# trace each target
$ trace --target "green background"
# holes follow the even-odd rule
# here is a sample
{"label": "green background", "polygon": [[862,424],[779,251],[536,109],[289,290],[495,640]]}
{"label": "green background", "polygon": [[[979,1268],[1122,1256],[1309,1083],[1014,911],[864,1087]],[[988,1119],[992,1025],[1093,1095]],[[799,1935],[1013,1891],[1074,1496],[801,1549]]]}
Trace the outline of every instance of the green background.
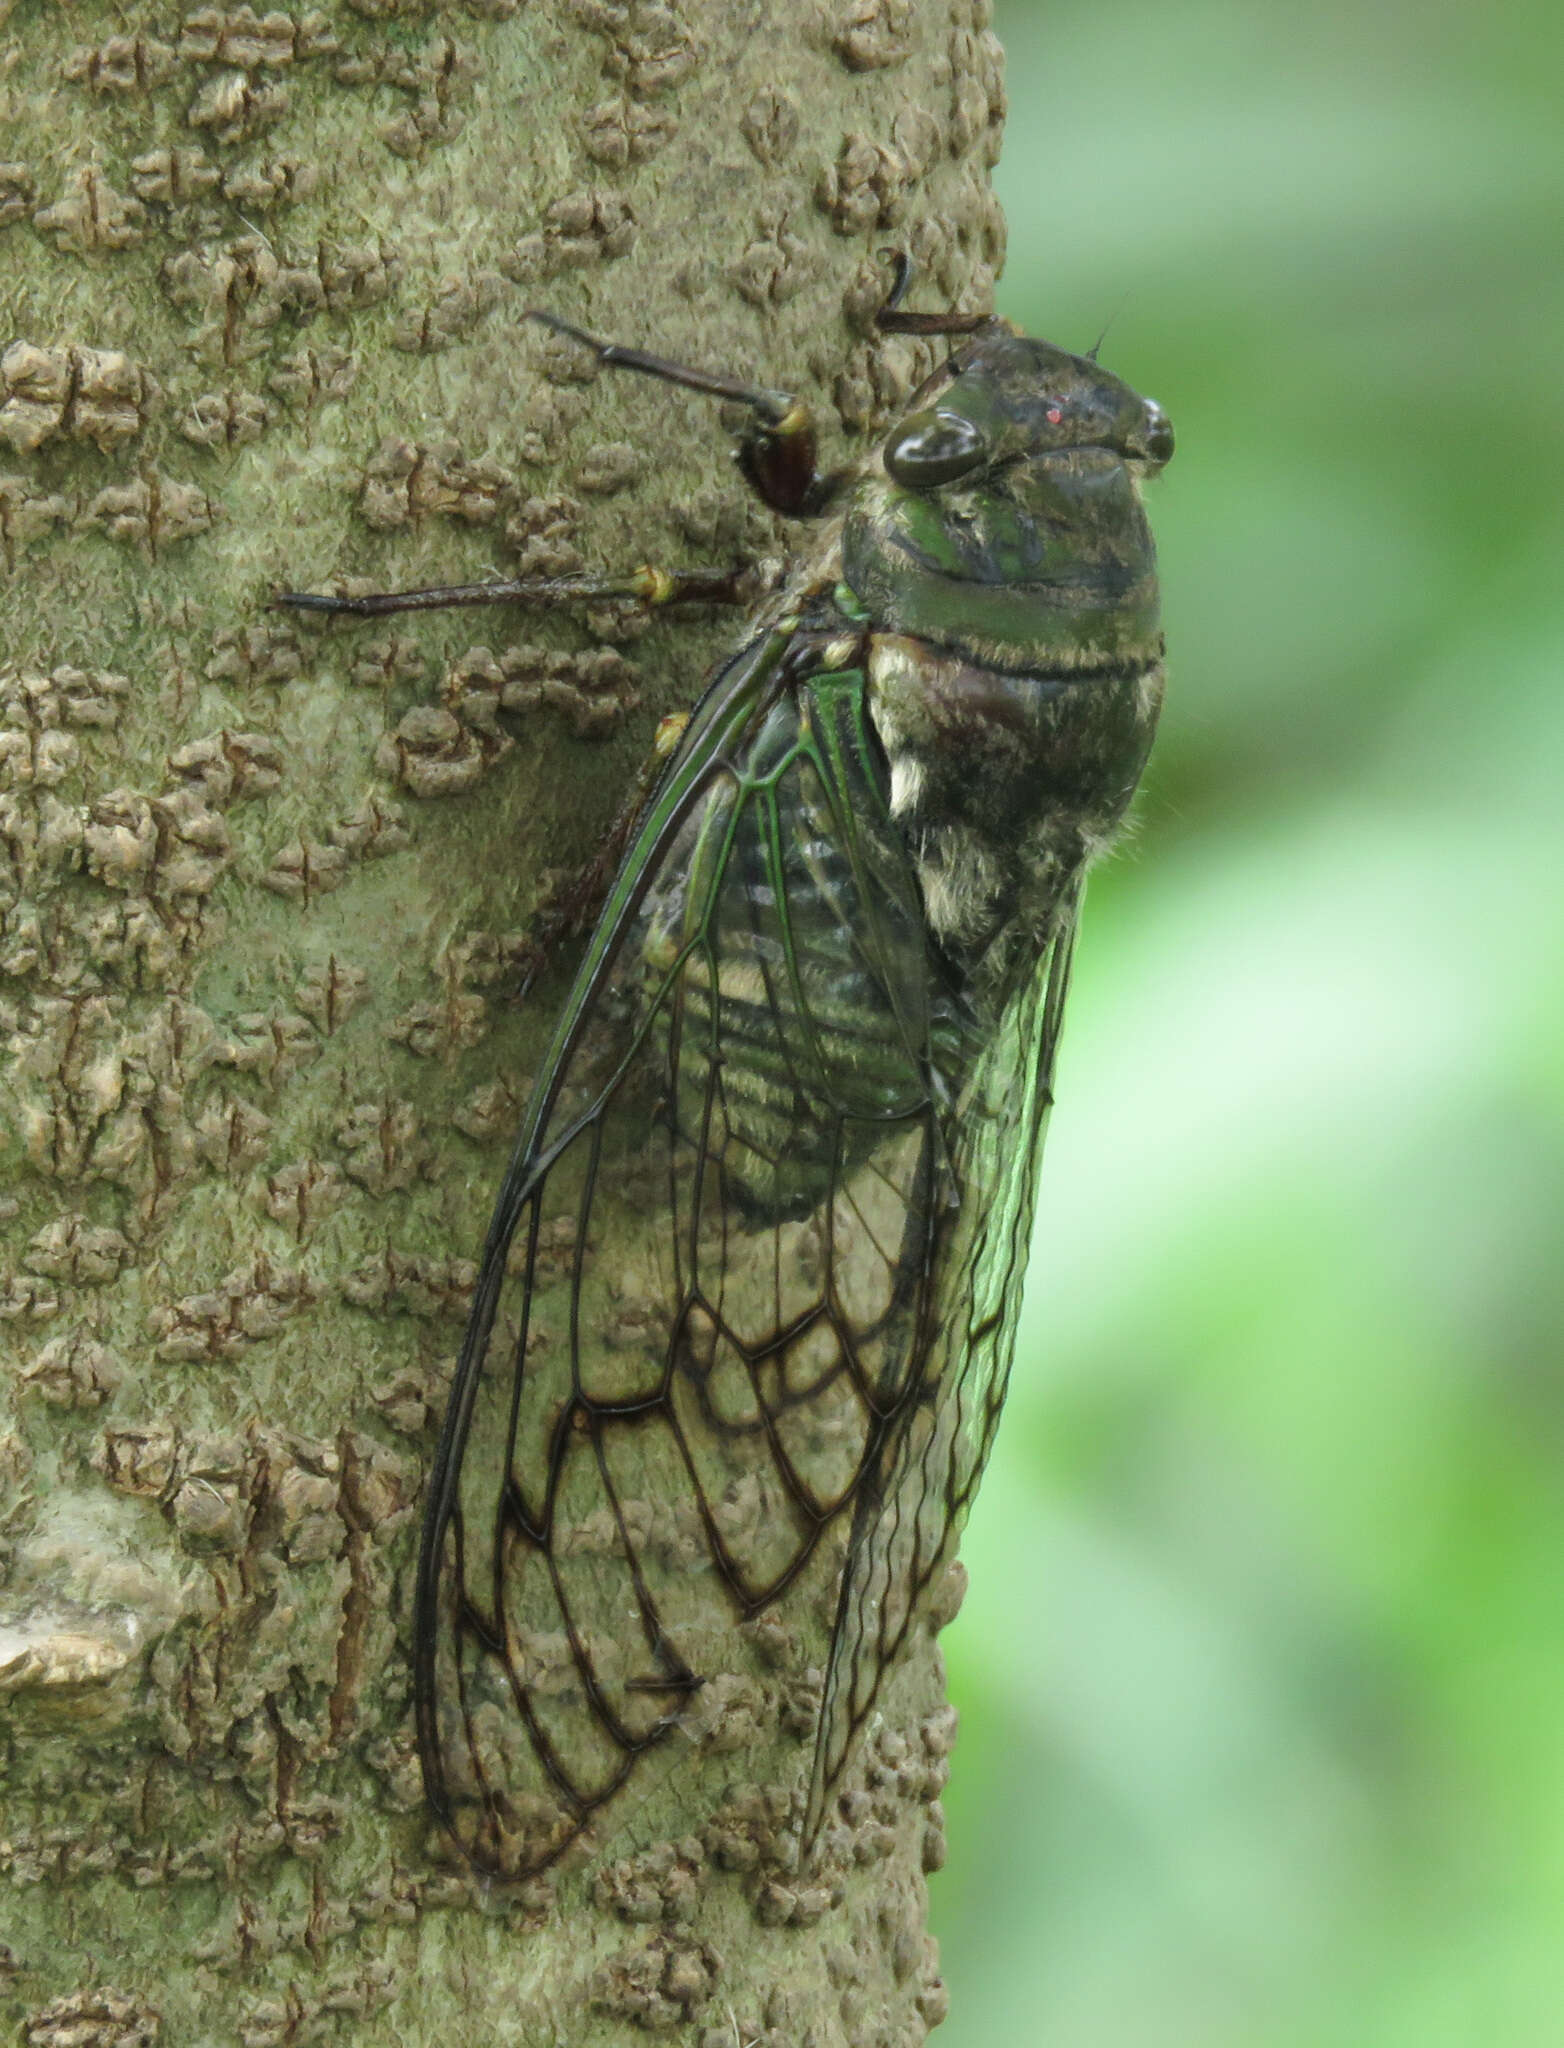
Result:
{"label": "green background", "polygon": [[1562,13],[1557,7],[1010,0],[996,23],[1009,48],[1011,116],[998,184],[1011,224],[1001,308],[1033,332],[1085,349],[1112,315],[1103,361],[1167,406],[1180,451],[1154,492],[1171,656],[1170,703],[1134,834],[1092,884],[1064,1048],[1015,1382],[964,1550],[974,1586],[946,1645],[963,1728],[950,1792],[951,1862],[932,1889],[952,1999],[947,2048],[1462,2048],[1564,2043],[1564,949],[1564,682]]}

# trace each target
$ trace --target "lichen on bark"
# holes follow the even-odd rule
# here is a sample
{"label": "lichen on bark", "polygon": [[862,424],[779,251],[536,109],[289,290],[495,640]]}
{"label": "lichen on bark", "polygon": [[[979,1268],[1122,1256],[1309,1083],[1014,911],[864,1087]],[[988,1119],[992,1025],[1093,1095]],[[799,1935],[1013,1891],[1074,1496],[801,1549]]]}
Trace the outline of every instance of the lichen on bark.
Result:
{"label": "lichen on bark", "polygon": [[548,1018],[547,988],[520,1010],[508,999],[546,874],[586,857],[645,753],[659,713],[688,704],[733,627],[481,613],[323,629],[266,610],[269,589],[354,575],[379,588],[510,571],[729,559],[780,541],[741,490],[710,403],[599,376],[521,317],[541,301],[596,329],[802,391],[852,446],[921,373],[924,345],[870,335],[887,242],[913,255],[927,303],[987,304],[1002,237],[987,179],[1003,107],[985,0],[370,0],[292,11],[16,4],[0,15],[0,269],[6,281],[0,405],[0,2011],[29,2043],[622,2040],[644,2028],[699,2042],[911,2043],[943,2011],[922,1886],[940,1854],[939,1794],[952,1735],[930,1632],[900,1672],[816,1865],[795,1868],[786,1819],[807,1759],[807,1708],[782,1684],[730,1699],[625,1830],[529,1886],[485,1889],[444,1856],[424,1817],[408,1720],[408,1597],[422,1486],[487,1214]]}

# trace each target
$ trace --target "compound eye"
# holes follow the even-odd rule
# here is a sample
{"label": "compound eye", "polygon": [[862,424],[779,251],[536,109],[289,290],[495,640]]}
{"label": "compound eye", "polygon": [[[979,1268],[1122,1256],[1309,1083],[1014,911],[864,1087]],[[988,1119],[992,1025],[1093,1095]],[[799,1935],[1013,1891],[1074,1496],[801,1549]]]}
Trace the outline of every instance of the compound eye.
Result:
{"label": "compound eye", "polygon": [[953,412],[935,409],[911,415],[897,426],[884,445],[885,468],[897,482],[914,489],[933,488],[951,482],[980,466],[988,456],[987,442],[981,432],[968,418]]}

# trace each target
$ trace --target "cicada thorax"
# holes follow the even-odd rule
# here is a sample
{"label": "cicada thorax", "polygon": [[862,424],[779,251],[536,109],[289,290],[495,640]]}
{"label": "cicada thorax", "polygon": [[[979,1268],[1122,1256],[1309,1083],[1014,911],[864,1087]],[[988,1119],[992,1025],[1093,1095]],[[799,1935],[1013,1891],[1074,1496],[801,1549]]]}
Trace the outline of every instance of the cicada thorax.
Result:
{"label": "cicada thorax", "polygon": [[1163,690],[1163,650],[1154,545],[1139,495],[1141,476],[1164,460],[1172,441],[1160,411],[1086,358],[999,331],[968,344],[919,396],[923,401],[891,434],[848,508],[842,544],[843,575],[875,626],[867,663],[870,714],[889,763],[892,813],[919,871],[931,934],[991,1009],[1038,957],[1084,865],[1108,841],[1128,806],[1149,752]]}

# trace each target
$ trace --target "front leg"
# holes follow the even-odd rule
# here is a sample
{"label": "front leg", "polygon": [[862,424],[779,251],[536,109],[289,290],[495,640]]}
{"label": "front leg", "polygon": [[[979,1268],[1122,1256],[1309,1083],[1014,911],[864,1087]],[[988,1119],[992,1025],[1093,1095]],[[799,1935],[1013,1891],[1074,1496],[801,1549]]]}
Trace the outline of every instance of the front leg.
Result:
{"label": "front leg", "polygon": [[526,316],[590,349],[604,365],[628,369],[746,406],[752,417],[738,439],[738,460],[748,481],[765,504],[786,517],[815,517],[827,510],[853,472],[842,468],[823,472],[818,466],[818,440],[814,419],[806,403],[789,393],[748,384],[725,374],[695,369],[631,346],[605,341],[551,313],[533,308]]}

